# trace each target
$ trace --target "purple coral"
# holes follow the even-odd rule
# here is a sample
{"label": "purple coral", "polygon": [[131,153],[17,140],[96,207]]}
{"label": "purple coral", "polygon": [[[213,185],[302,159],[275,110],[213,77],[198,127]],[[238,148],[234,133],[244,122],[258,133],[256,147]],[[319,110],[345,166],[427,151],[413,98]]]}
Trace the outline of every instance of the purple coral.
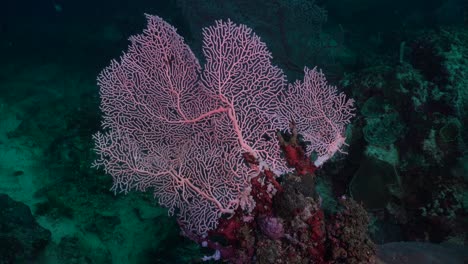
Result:
{"label": "purple coral", "polygon": [[259,225],[262,232],[264,234],[271,239],[276,240],[281,239],[284,235],[284,230],[283,221],[279,218],[270,216],[266,216],[259,219]]}

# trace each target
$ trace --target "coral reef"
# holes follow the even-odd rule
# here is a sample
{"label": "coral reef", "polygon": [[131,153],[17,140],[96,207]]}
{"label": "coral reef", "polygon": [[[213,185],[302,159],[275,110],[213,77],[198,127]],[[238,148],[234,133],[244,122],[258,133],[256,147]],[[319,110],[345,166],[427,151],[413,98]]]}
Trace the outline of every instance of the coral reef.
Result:
{"label": "coral reef", "polygon": [[[375,246],[368,236],[367,228],[369,221],[366,211],[358,204],[350,198],[340,197],[341,207],[335,212],[326,212],[322,205],[322,199],[316,189],[315,167],[311,163],[310,158],[306,156],[297,134],[288,135],[278,135],[288,163],[296,168],[297,173],[291,173],[277,179],[268,171],[252,179],[252,196],[255,203],[255,208],[251,214],[247,215],[240,208],[233,217],[221,219],[219,226],[206,237],[200,237],[185,228],[183,234],[205,247],[215,250],[215,254],[204,259],[220,259],[236,264],[251,263],[317,263],[321,264],[342,263],[375,263]],[[296,131],[292,123],[292,132]]]}

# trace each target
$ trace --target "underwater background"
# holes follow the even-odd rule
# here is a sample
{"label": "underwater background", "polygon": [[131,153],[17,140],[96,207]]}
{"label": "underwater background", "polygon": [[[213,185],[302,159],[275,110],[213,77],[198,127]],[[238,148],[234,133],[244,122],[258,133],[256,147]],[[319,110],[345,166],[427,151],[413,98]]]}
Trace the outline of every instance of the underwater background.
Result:
{"label": "underwater background", "polygon": [[[215,247],[204,248],[202,243],[182,232],[175,217],[169,217],[167,209],[159,206],[151,190],[143,192],[114,193],[112,176],[91,166],[97,157],[92,136],[102,129],[99,89],[95,77],[128,48],[130,36],[141,33],[146,26],[145,14],[157,15],[175,27],[203,66],[202,28],[210,26],[220,19],[246,25],[265,43],[272,55],[272,63],[284,71],[289,83],[304,77],[304,66],[322,69],[330,84],[354,100],[355,114],[347,128],[345,153],[338,153],[315,171],[314,182],[324,215],[321,223],[328,221],[346,226],[338,231],[326,228],[324,259],[294,258],[287,254],[286,245],[301,245],[283,234],[258,240],[250,262],[228,260],[234,263],[468,263],[468,134],[465,130],[468,126],[468,4],[466,0],[394,1],[344,0],[262,0],[70,1],[50,0],[46,1],[2,1],[0,12],[0,263],[199,263],[203,257],[213,255]],[[276,218],[263,226],[260,219],[257,228],[263,232],[277,222]],[[236,235],[236,245],[246,242]],[[278,181],[286,187],[286,179]]]}

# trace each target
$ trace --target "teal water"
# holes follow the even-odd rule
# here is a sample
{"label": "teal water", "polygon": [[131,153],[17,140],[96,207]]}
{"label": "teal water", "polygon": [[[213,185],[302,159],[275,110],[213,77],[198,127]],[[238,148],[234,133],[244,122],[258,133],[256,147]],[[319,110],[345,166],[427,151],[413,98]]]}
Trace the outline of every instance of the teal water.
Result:
{"label": "teal water", "polygon": [[[468,4],[461,0],[401,1],[254,0],[82,1],[6,1],[0,11],[0,263],[199,263],[204,256],[215,256],[218,251],[228,263],[373,263],[377,260],[392,264],[391,252],[414,263],[463,263],[467,261],[468,160],[466,128],[468,124]],[[162,189],[184,198],[184,188],[172,188],[155,181],[146,181],[134,170],[121,169],[132,164],[159,172],[168,166],[182,176],[185,167],[200,179],[197,186],[211,186],[215,196],[234,185],[216,181],[226,171],[235,171],[243,179],[253,179],[241,174],[254,169],[247,159],[227,169],[242,154],[226,159],[232,146],[221,139],[231,133],[225,119],[211,119],[214,133],[208,137],[214,146],[181,153],[157,148],[152,157],[148,146],[161,142],[168,144],[180,136],[190,140],[200,128],[194,125],[191,134],[183,134],[171,126],[163,127],[157,117],[147,118],[120,116],[124,122],[140,124],[136,147],[121,150],[127,161],[114,159],[116,172],[91,167],[98,156],[93,135],[118,128],[100,126],[109,114],[104,108],[102,87],[95,81],[102,70],[128,50],[130,36],[142,33],[147,25],[145,14],[158,16],[174,27],[198,60],[201,69],[206,69],[210,59],[203,55],[203,28],[213,26],[218,19],[245,25],[258,35],[271,53],[271,65],[277,66],[285,80],[280,89],[293,91],[285,84],[304,79],[304,67],[321,69],[328,83],[354,101],[354,115],[339,133],[347,140],[323,165],[308,171],[295,185],[286,174],[275,172],[276,180],[262,178],[266,186],[277,182],[286,190],[295,190],[307,200],[304,204],[286,195],[268,191],[272,201],[268,203],[253,195],[262,188],[247,181],[248,199],[270,206],[263,211],[245,206],[234,215],[202,216],[216,221],[216,227],[206,239],[188,232],[187,223],[204,222],[184,219],[184,206],[199,211],[194,205],[195,198],[176,200],[181,204],[161,206]],[[325,217],[298,221],[301,213],[285,213],[286,201],[296,204],[317,206],[310,212],[322,212]],[[243,131],[244,136],[260,134],[250,142],[255,146],[264,140],[277,147],[275,134],[262,135],[259,128],[252,125],[253,129]],[[220,232],[220,227],[233,219],[246,225],[235,230],[235,240]],[[312,121],[297,122],[314,111],[303,111],[293,103],[297,127],[314,127]],[[223,162],[194,162],[197,154],[207,158],[214,148]],[[304,129],[299,132],[299,147],[313,146]],[[125,76],[137,76],[149,68],[127,67]],[[276,127],[290,145],[293,137],[285,125]],[[128,106],[128,112],[145,113],[137,102]],[[124,106],[110,103],[112,112],[127,113]],[[315,149],[305,160],[314,163],[321,154]],[[175,161],[178,153],[186,167],[165,164]],[[174,55],[163,65],[175,65],[178,58]],[[248,86],[241,75],[233,83]],[[177,109],[168,107],[168,116],[175,117]],[[204,247],[203,241],[216,242],[220,245]],[[116,189],[116,179],[129,182]],[[327,117],[336,120],[331,105]],[[234,249],[234,257],[228,257],[226,248]],[[187,87],[206,77],[200,74]],[[297,176],[300,172],[296,166],[289,174]],[[151,132],[159,129],[166,132],[163,136]],[[343,203],[343,196],[358,203]],[[187,103],[186,107],[197,107],[196,101]],[[301,232],[318,236],[299,237]],[[339,230],[330,223],[348,227]],[[263,119],[256,118],[254,124],[263,124]],[[246,192],[231,191],[240,197]],[[217,173],[208,174],[212,165]],[[277,154],[286,160],[287,153]],[[250,97],[245,93],[238,101]],[[283,100],[294,101],[294,95]],[[122,102],[133,102],[126,96]],[[122,89],[116,96],[126,94]]]}

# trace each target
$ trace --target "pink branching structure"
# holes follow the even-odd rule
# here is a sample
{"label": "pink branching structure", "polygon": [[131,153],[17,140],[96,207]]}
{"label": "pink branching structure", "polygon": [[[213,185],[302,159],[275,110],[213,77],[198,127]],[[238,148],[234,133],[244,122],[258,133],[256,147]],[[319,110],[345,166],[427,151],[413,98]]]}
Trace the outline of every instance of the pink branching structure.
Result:
{"label": "pink branching structure", "polygon": [[[277,101],[278,95],[285,84],[285,78],[281,70],[270,63],[271,56],[264,43],[245,26],[221,21],[203,31],[206,63],[203,71],[194,55],[173,27],[158,17],[148,15],[148,26],[142,34],[131,37],[131,44],[128,51],[120,58],[120,62],[114,61],[98,76],[105,131],[94,136],[98,158],[94,165],[103,167],[114,179],[113,191],[126,192],[134,189],[143,191],[151,187],[160,204],[169,208],[170,215],[177,211],[179,221],[188,229],[202,235],[215,227],[221,214],[232,214],[239,205],[253,209],[248,198],[249,180],[266,167],[275,171],[285,171],[286,167],[280,157],[280,147],[275,139],[274,114],[279,105]],[[243,160],[243,153],[249,153],[262,166],[250,166]]]}
{"label": "pink branching structure", "polygon": [[[336,152],[340,152],[345,142],[345,129],[354,115],[353,99],[348,99],[344,93],[338,93],[337,88],[328,84],[324,74],[315,68],[311,70],[305,67],[304,72],[304,81],[297,81],[293,84],[290,84],[283,101],[288,102],[279,109],[280,115],[281,125],[287,124],[288,120],[293,120],[295,124],[295,129],[303,136],[304,140],[309,143],[306,150],[308,156],[315,152],[318,156],[314,163],[318,167],[333,156]],[[284,130],[289,127],[283,127]]]}
{"label": "pink branching structure", "polygon": [[[321,89],[328,89],[323,80],[307,71],[304,84],[296,83],[287,91],[285,74],[271,63],[271,56],[265,44],[248,27],[228,21],[217,21],[214,26],[203,29],[203,51],[206,61],[203,69],[176,29],[158,17],[147,15],[148,25],[143,33],[130,38],[131,43],[127,52],[102,71],[98,78],[104,131],[94,135],[98,159],[93,164],[113,176],[114,182],[112,189],[116,192],[153,189],[155,197],[161,205],[169,208],[169,215],[177,214],[179,223],[188,231],[203,235],[216,228],[219,218],[224,214],[233,214],[239,207],[248,214],[256,205],[250,195],[252,178],[266,169],[277,174],[290,170],[280,156],[281,150],[276,137],[277,130],[285,128],[293,118],[299,128],[309,135],[305,138],[314,140],[312,149],[322,155],[332,156],[344,142],[342,135],[344,125],[348,123],[350,116],[343,113],[351,109],[352,102],[345,102],[344,95],[335,96],[336,89],[322,95]],[[253,158],[255,162],[246,162],[245,155]],[[301,117],[313,113],[312,120]],[[307,129],[311,125],[318,126],[313,129]],[[318,100],[331,100],[322,103]]]}

